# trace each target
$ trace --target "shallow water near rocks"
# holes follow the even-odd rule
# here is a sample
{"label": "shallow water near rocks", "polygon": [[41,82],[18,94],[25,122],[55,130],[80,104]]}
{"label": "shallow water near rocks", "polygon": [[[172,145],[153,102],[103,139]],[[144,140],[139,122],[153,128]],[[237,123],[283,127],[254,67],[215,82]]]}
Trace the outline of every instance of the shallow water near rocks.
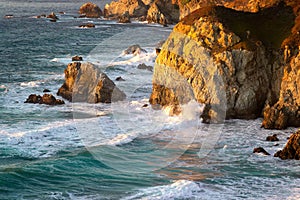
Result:
{"label": "shallow water near rocks", "polygon": [[[167,38],[172,28],[166,28],[156,25],[134,22],[130,24],[119,24],[113,21],[98,19],[73,19],[82,1],[10,1],[0,0],[0,16],[14,13],[14,18],[8,19],[0,18],[1,54],[0,87],[0,199],[272,199],[300,199],[299,161],[283,161],[273,157],[252,153],[254,147],[262,146],[271,154],[282,148],[294,129],[282,131],[269,131],[260,128],[261,120],[230,120],[222,125],[209,125],[201,124],[198,117],[201,107],[192,102],[186,106],[187,112],[179,117],[170,117],[163,111],[152,110],[150,106],[144,107],[151,93],[153,72],[137,69],[138,64],[154,65],[155,47],[158,42]],[[43,89],[49,89],[54,95],[64,80],[64,69],[74,55],[81,55],[85,61],[93,62],[112,79],[121,76],[125,81],[119,82],[115,81],[119,88],[127,94],[127,101],[110,104],[99,104],[69,103],[59,106],[36,105],[23,103],[30,93],[42,94]],[[37,19],[33,16],[53,12],[65,11],[58,22],[52,23],[45,19]],[[122,54],[123,50],[134,44],[140,44],[147,52],[135,56]],[[79,24],[92,21],[96,24],[96,29],[79,29]],[[275,133],[279,136],[278,147],[273,143],[265,141],[266,137]],[[104,6],[103,0],[97,4]]]}

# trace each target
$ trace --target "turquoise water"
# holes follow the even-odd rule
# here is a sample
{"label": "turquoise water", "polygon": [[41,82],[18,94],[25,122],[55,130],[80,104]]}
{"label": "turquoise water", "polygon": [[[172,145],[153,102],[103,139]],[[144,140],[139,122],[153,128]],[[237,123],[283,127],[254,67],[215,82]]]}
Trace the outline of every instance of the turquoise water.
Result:
{"label": "turquoise water", "polygon": [[[103,19],[74,19],[82,1],[0,1],[0,16],[13,13],[15,18],[9,19],[0,18],[1,57],[0,80],[0,199],[272,199],[300,199],[299,161],[282,161],[276,158],[251,153],[254,147],[262,146],[272,154],[283,147],[288,136],[294,129],[282,131],[267,131],[260,128],[261,119],[248,121],[242,120],[231,120],[222,125],[202,125],[198,118],[197,105],[193,104],[187,105],[187,112],[180,117],[170,117],[163,111],[154,111],[150,107],[142,108],[148,101],[151,91],[152,72],[137,69],[137,65],[141,63],[153,65],[155,57],[154,47],[158,42],[167,38],[172,28],[166,28],[156,25],[149,25],[136,22],[126,25]],[[46,87],[54,95],[65,79],[63,71],[73,55],[82,55],[84,59],[95,64],[113,80],[120,75],[127,81],[115,83],[128,95],[126,101],[110,105],[106,104],[93,105],[67,102],[63,106],[32,105],[23,103],[30,93],[41,94]],[[122,51],[132,44],[139,44],[149,52],[135,56],[123,55]],[[45,19],[35,19],[36,15],[65,11],[58,22],[52,23]],[[276,132],[280,139],[277,146],[265,141],[265,137]],[[96,29],[79,29],[79,24],[92,21],[96,24]],[[104,6],[105,2],[96,0],[99,5]],[[212,138],[216,139],[211,145]]]}

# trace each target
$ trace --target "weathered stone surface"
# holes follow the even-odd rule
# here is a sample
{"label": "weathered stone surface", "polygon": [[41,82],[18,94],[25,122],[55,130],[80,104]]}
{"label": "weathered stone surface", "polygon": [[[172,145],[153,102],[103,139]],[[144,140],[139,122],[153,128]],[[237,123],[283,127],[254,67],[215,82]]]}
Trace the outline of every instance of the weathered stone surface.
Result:
{"label": "weathered stone surface", "polygon": [[42,104],[53,105],[59,105],[64,104],[64,101],[59,99],[57,99],[51,94],[45,94],[42,96],[34,94],[31,94],[24,103]]}
{"label": "weathered stone surface", "polygon": [[292,134],[283,150],[276,152],[274,156],[283,159],[294,159],[299,160],[300,158],[300,132],[299,129],[296,133]]}
{"label": "weathered stone surface", "polygon": [[[260,117],[266,104],[274,105],[278,101],[282,87],[282,78],[285,67],[284,54],[280,48],[292,29],[295,17],[292,8],[282,4],[266,9],[256,13],[241,12],[223,7],[206,7],[198,10],[183,19],[180,23],[175,26],[173,31],[163,46],[157,58],[153,78],[153,90],[149,102],[155,107],[165,107],[172,106],[178,111],[181,105],[192,99],[207,105],[203,114],[208,122],[212,121],[217,122],[226,118],[239,118],[248,119]],[[260,21],[260,27],[257,26],[257,21]]]}
{"label": "weathered stone surface", "polygon": [[79,13],[85,15],[85,17],[92,18],[98,18],[103,15],[103,13],[101,9],[95,4],[90,2],[84,4],[80,7],[79,12]]}
{"label": "weathered stone surface", "polygon": [[120,0],[118,1],[113,1],[109,4],[106,4],[104,11],[104,17],[111,18],[118,18],[124,14],[126,12],[128,12],[130,17],[136,18],[144,16],[146,16],[148,8],[149,7],[145,5],[142,0]]}
{"label": "weathered stone surface", "polygon": [[264,119],[262,125],[264,128],[271,129],[283,129],[289,126],[293,126],[298,127],[300,126],[300,90],[299,92],[300,84],[300,51],[295,52],[296,56],[291,56],[290,61],[285,65],[284,73],[281,84],[280,97],[277,103],[276,102],[273,106],[267,105],[264,111]]}
{"label": "weathered stone surface", "polygon": [[122,91],[117,88],[113,81],[110,80],[107,75],[102,72],[96,67],[90,63],[84,63],[74,62],[69,64],[65,70],[65,82],[58,91],[57,95],[61,96],[66,99],[73,102],[104,103],[110,103],[116,101],[125,100],[126,96]]}
{"label": "weathered stone surface", "polygon": [[222,6],[233,9],[238,11],[251,12],[257,12],[262,9],[271,7],[279,3],[282,0],[251,0],[253,1],[245,0],[237,0],[233,1],[223,0],[181,0],[183,1],[179,1],[180,11],[180,20],[194,11],[207,6]]}
{"label": "weathered stone surface", "polygon": [[164,1],[156,0],[151,5],[147,13],[147,20],[150,24],[152,22],[161,24],[163,25],[177,23],[179,20],[179,7],[177,3],[172,0],[168,0]]}
{"label": "weathered stone surface", "polygon": [[117,22],[122,23],[131,23],[130,18],[129,12],[127,10],[126,12],[122,14],[119,18],[119,21]]}

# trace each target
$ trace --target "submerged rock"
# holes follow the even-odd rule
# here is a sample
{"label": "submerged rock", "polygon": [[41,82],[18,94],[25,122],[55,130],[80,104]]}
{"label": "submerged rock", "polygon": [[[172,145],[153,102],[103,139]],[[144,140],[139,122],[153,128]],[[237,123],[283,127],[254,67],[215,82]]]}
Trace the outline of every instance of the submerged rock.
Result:
{"label": "submerged rock", "polygon": [[79,28],[95,28],[95,24],[91,23],[86,23],[88,24],[83,24],[79,25]]}
{"label": "submerged rock", "polygon": [[103,15],[103,13],[101,9],[95,4],[90,2],[84,4],[80,7],[79,12],[79,14],[83,15],[88,18],[98,18]]}
{"label": "submerged rock", "polygon": [[270,142],[279,141],[278,136],[277,138],[277,134],[273,134],[272,136],[267,136],[266,141],[272,141]]}
{"label": "submerged rock", "polygon": [[53,20],[53,22],[59,19],[53,11],[52,13],[47,16],[47,18],[50,18],[52,22]]}
{"label": "submerged rock", "polygon": [[133,45],[129,47],[125,50],[122,52],[125,54],[132,54],[136,55],[142,53],[142,52],[147,53],[147,52],[146,50],[141,48],[140,45],[136,45],[138,44],[134,45]]}
{"label": "submerged rock", "polygon": [[24,103],[42,104],[53,105],[59,105],[64,104],[64,101],[59,99],[57,99],[51,94],[45,94],[42,96],[34,94],[31,94]]}
{"label": "submerged rock", "polygon": [[[292,37],[290,33],[295,28],[294,21],[296,16],[291,7],[281,3],[270,8],[261,10],[256,13],[241,12],[224,7],[216,6],[204,7],[195,11],[181,20],[174,28],[158,55],[154,69],[153,82],[153,88],[150,101],[154,108],[171,107],[180,110],[181,105],[193,100],[206,105],[203,115],[206,122],[221,122],[225,119],[234,118],[250,119],[261,117],[265,105],[274,105],[280,98],[287,99],[285,94],[288,88],[283,86],[284,82],[289,82],[294,101],[299,100],[296,88],[300,87],[300,82],[296,82],[300,60],[292,55],[287,66],[282,49],[288,38],[289,44],[293,44],[293,48],[300,43],[300,35]],[[298,103],[294,107],[282,108],[283,116],[289,116],[288,120],[282,116],[282,121],[287,124],[299,124]],[[282,79],[288,71],[287,80]],[[261,25],[257,26],[258,20]],[[288,123],[285,122],[296,120]]]}
{"label": "submerged rock", "polygon": [[153,67],[151,66],[149,66],[144,63],[140,64],[136,67],[139,69],[148,70],[149,71],[153,71]]}
{"label": "submerged rock", "polygon": [[124,79],[120,76],[115,79],[117,81],[125,81],[125,79]]}
{"label": "submerged rock", "polygon": [[286,159],[294,159],[299,160],[300,158],[300,131],[298,130],[297,132],[291,135],[287,143],[283,149],[275,153],[274,157],[278,157],[285,160]]}
{"label": "submerged rock", "polygon": [[43,93],[47,93],[52,92],[48,89],[44,89],[43,92]]}
{"label": "submerged rock", "polygon": [[85,63],[73,62],[68,65],[64,72],[65,74],[65,82],[58,91],[57,95],[61,96],[66,99],[73,102],[104,103],[110,103],[116,101],[124,100],[127,96],[118,88],[117,88],[113,81],[109,79],[107,75],[101,71],[91,63]]}
{"label": "submerged rock", "polygon": [[265,149],[261,147],[256,147],[258,148],[254,148],[253,153],[261,153],[265,155],[270,155]]}

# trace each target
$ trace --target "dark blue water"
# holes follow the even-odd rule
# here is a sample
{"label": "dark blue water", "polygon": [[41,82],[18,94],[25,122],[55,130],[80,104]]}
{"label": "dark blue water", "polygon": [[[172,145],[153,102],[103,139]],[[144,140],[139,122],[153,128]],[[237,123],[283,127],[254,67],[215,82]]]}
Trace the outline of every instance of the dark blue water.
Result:
{"label": "dark blue water", "polygon": [[[286,139],[293,130],[275,131],[281,139],[278,146],[264,141],[266,136],[275,132],[259,129],[261,119],[252,121],[232,120],[220,126],[199,124],[197,119],[187,115],[179,117],[169,117],[163,113],[148,108],[142,109],[142,105],[147,104],[151,89],[152,72],[137,69],[137,64],[144,63],[153,64],[155,57],[154,47],[156,43],[167,37],[172,29],[134,22],[126,25],[103,19],[79,19],[74,17],[83,1],[58,0],[54,1],[34,1],[0,0],[0,56],[1,60],[0,75],[0,199],[296,199],[300,199],[299,176],[300,169],[298,161],[282,161],[276,158],[252,154],[253,147],[263,146],[272,154],[284,146]],[[120,75],[127,81],[116,84],[128,95],[128,101],[117,105],[98,104],[94,105],[67,103],[61,106],[32,105],[23,103],[30,93],[41,94],[46,87],[54,95],[64,80],[64,69],[74,55],[81,55],[86,60],[96,64],[113,79]],[[125,56],[121,53],[128,45],[138,43],[147,49],[148,53],[136,56]],[[61,11],[65,12],[55,24],[47,19],[38,19],[33,16]],[[212,136],[217,136],[218,140],[209,151],[207,156],[203,150],[203,143],[208,142]],[[91,21],[96,24],[96,29],[79,29],[78,25]],[[13,14],[14,18],[8,19],[2,18],[8,14]],[[105,1],[94,1],[103,8]],[[190,111],[194,108],[191,104]]]}

